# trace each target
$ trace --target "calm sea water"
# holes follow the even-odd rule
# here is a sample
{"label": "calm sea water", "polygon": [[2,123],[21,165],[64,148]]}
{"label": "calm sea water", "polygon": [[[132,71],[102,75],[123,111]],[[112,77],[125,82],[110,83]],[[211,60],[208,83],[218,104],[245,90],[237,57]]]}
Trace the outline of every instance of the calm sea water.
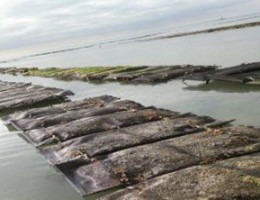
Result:
{"label": "calm sea water", "polygon": [[[225,66],[229,66],[247,62],[260,61],[260,27],[252,28],[201,35],[149,42],[109,45],[76,51],[22,60],[7,65],[28,66],[62,66],[67,67],[71,66],[102,65],[138,65],[149,64],[153,65],[170,64],[213,64]],[[155,86],[143,85],[122,85],[118,83],[112,83],[95,85],[76,81],[67,82],[35,77],[28,77],[5,75],[0,75],[0,80],[30,82],[47,86],[69,89],[76,93],[73,99],[97,96],[107,94],[137,101],[146,105],[150,105],[182,112],[193,112],[200,115],[208,115],[220,119],[236,119],[235,124],[242,124],[260,126],[259,114],[260,110],[260,87],[221,83],[215,83],[211,85],[200,85],[196,82],[187,82],[192,86],[188,86],[179,81],[173,81]],[[17,136],[17,132],[9,132],[4,125],[0,122],[0,200],[82,200],[78,193],[65,181],[64,177],[48,165],[46,160],[41,157],[30,144],[26,143],[23,139]]]}
{"label": "calm sea water", "polygon": [[[141,42],[137,39],[132,39],[121,41],[121,38],[113,39],[100,38],[89,41],[83,38],[74,40],[69,43],[67,42],[56,44],[48,44],[1,52],[0,53],[0,61],[17,58],[19,59],[7,63],[0,63],[0,67],[8,67],[12,66],[21,67],[37,67],[41,68],[50,67],[68,67],[91,66],[137,65],[160,65],[183,64],[189,64],[218,65],[226,67],[239,64],[245,62],[259,61],[260,27],[256,27],[206,34],[196,35],[170,39]],[[211,22],[181,27],[173,28],[173,30],[162,32],[164,35],[197,30],[201,30],[214,27],[233,25],[234,21],[222,20]],[[41,54],[48,52],[47,55],[26,58],[29,55]],[[235,24],[243,23],[249,20],[243,21],[243,17],[238,23],[239,18],[235,18]],[[63,50],[63,53],[49,53],[58,50]],[[260,13],[258,18],[253,20],[260,20]],[[25,58],[20,59],[23,55]]]}

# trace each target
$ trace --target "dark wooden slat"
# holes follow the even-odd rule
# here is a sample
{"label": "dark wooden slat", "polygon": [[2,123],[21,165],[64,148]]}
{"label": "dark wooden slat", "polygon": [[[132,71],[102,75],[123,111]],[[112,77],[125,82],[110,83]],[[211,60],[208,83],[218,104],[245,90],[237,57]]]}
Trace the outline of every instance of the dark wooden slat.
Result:
{"label": "dark wooden slat", "polygon": [[157,200],[166,199],[177,200],[186,199],[184,200],[205,199],[248,199],[255,200],[260,199],[260,188],[259,184],[260,170],[260,153],[247,156],[239,157],[217,162],[213,164],[193,167],[182,170],[164,175],[126,189],[115,192],[100,199],[101,200],[148,200],[152,199]]}
{"label": "dark wooden slat", "polygon": [[119,112],[111,114],[104,115],[102,116],[88,117],[73,121],[69,123],[54,126],[46,128],[36,129],[25,132],[25,135],[33,141],[34,143],[39,144],[49,139],[54,138],[63,141],[77,137],[85,135],[99,132],[108,130],[117,129],[121,127],[134,125],[135,124],[139,124],[151,121],[162,119],[163,117],[167,117],[176,115],[177,113],[165,110],[156,109],[151,107],[150,109],[126,111]]}
{"label": "dark wooden slat", "polygon": [[[70,111],[82,109],[102,107],[109,103],[119,99],[114,97],[105,95],[106,96],[103,96],[91,98],[80,100],[73,101],[45,107],[39,108],[34,108],[27,110],[23,112],[19,112],[3,117],[4,120],[8,122],[10,120],[11,120],[15,123],[20,120],[23,119],[27,119],[43,117],[44,116],[57,114],[64,113]],[[18,126],[18,127],[20,128],[18,129],[23,128]]]}
{"label": "dark wooden slat", "polygon": [[85,136],[54,145],[45,147],[40,147],[40,151],[53,165],[60,164],[77,160],[78,163],[81,160],[83,162],[89,161],[85,158],[89,158],[110,153],[116,151],[126,148],[143,144],[154,142],[172,137],[177,137],[182,135],[189,134],[197,132],[202,131],[206,125],[211,125],[215,120],[211,118],[207,117],[200,117],[190,114],[189,115],[177,116],[174,118],[168,118],[161,120],[123,128],[117,130],[113,130]]}
{"label": "dark wooden slat", "polygon": [[55,113],[36,118],[30,118],[16,120],[14,119],[8,121],[16,127],[18,127],[23,130],[31,130],[33,129],[47,127],[55,125],[59,125],[67,123],[78,119],[95,116],[108,114],[121,111],[142,109],[144,107],[143,106],[132,101],[124,100],[122,101],[116,101],[109,103],[108,103],[105,107],[103,103],[101,107],[84,108],[84,104],[76,110],[69,111],[61,113],[60,114],[58,109],[58,113]]}
{"label": "dark wooden slat", "polygon": [[101,191],[118,186],[122,186],[139,182],[164,174],[195,165],[206,163],[213,162],[219,159],[230,158],[260,151],[260,131],[252,128],[239,126],[241,127],[230,127],[219,129],[210,129],[204,132],[175,138],[151,144],[136,147],[116,152],[109,155],[105,160],[99,161],[89,165],[82,166],[74,170],[68,169],[62,169],[64,172],[75,185],[83,190],[85,195]]}

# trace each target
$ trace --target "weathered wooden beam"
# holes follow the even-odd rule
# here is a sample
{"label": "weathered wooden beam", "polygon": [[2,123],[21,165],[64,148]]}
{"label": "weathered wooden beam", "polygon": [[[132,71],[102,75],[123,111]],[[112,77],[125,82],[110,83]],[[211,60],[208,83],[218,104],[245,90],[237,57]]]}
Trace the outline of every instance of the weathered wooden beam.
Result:
{"label": "weathered wooden beam", "polygon": [[98,132],[114,129],[119,129],[120,127],[129,126],[136,124],[144,123],[146,122],[158,120],[163,118],[177,115],[177,113],[175,112],[164,110],[152,108],[149,109],[124,111],[105,115],[92,117],[88,117],[73,121],[65,124],[53,126],[46,128],[35,129],[25,132],[25,134],[30,140],[36,144],[39,144],[49,139],[58,139],[59,141],[63,141],[77,137]]}
{"label": "weathered wooden beam", "polygon": [[9,120],[10,123],[16,127],[19,127],[19,129],[26,130],[31,130],[33,129],[47,127],[55,125],[59,125],[67,123],[78,119],[95,116],[108,114],[116,112],[124,111],[129,110],[136,110],[144,108],[143,106],[139,104],[132,101],[126,100],[124,100],[120,101],[116,101],[109,103],[105,106],[102,103],[102,107],[98,107],[84,108],[85,106],[84,104],[80,107],[75,110],[73,110],[61,113],[57,110],[59,112],[55,113],[54,114],[52,109],[52,114],[48,115],[47,114],[41,117],[35,118],[28,118],[16,120],[14,119]]}
{"label": "weathered wooden beam", "polygon": [[37,76],[50,77],[63,80],[77,80],[93,82],[97,82],[116,81],[125,83],[136,84],[154,84],[162,82],[166,82],[170,80],[175,79],[186,74],[193,74],[199,72],[203,72],[215,70],[217,66],[204,66],[182,65],[168,65],[164,66],[144,66],[128,67],[130,66],[122,67],[97,67],[77,68],[63,69],[59,68],[39,69],[34,69],[26,68],[21,70],[17,68],[4,69],[0,70],[0,73],[7,73],[16,74],[22,73],[22,75],[32,75]]}
{"label": "weathered wooden beam", "polygon": [[139,77],[141,77],[157,73],[160,73],[168,70],[171,69],[173,70],[181,68],[181,66],[177,65],[179,66],[175,65],[177,66],[160,66],[148,67],[137,71],[133,71],[121,73],[113,74],[108,76],[103,80],[110,81],[115,81],[126,82],[130,81]]}
{"label": "weathered wooden beam", "polygon": [[131,148],[113,153],[107,156],[104,160],[98,161],[92,164],[86,165],[79,167],[74,170],[70,169],[61,169],[80,190],[84,191],[84,195],[86,195],[118,186],[124,186],[144,181],[160,175],[165,174],[188,167],[195,165],[209,163],[213,162],[219,159],[230,158],[260,151],[260,130],[248,127],[239,126],[237,127],[230,127],[219,129],[210,129],[200,133],[188,135],[141,146]]}
{"label": "weathered wooden beam", "polygon": [[40,89],[25,90],[17,92],[17,93],[1,95],[0,93],[0,97],[3,97],[0,100],[0,104],[5,102],[16,101],[20,99],[32,98],[32,97],[40,95],[49,94],[61,94],[64,92],[61,90],[57,90],[57,91],[50,89],[38,88]]}
{"label": "weathered wooden beam", "polygon": [[[39,108],[35,108],[27,110],[23,112],[19,112],[3,117],[3,119],[9,123],[9,120],[12,120],[16,125],[16,122],[22,119],[27,119],[43,117],[44,116],[57,114],[64,113],[70,111],[82,109],[95,108],[102,107],[109,103],[113,102],[114,101],[119,99],[111,96],[103,95],[105,96],[102,96],[80,100],[73,101],[45,107]],[[20,129],[22,128],[17,123],[17,128]]]}
{"label": "weathered wooden beam", "polygon": [[37,86],[33,86],[27,87],[29,86],[25,86],[23,87],[17,87],[19,88],[5,90],[0,92],[1,99],[8,97],[16,96],[25,94],[29,94],[31,92],[39,91],[45,87]]}
{"label": "weathered wooden beam", "polygon": [[[254,62],[256,63],[242,64],[237,66],[226,68],[224,68],[213,71],[204,72],[196,74],[191,74],[183,76],[184,81],[185,80],[190,80],[207,81],[208,84],[210,80],[225,81],[232,82],[245,83],[249,83],[259,81],[260,62]],[[254,74],[255,72],[256,76]]]}
{"label": "weathered wooden beam", "polygon": [[[42,108],[37,108],[15,113],[2,118],[7,122],[22,130],[26,130],[22,134],[37,147],[40,153],[44,156],[71,181],[84,196],[116,187],[125,187],[131,185],[133,191],[123,190],[105,197],[109,200],[114,198],[123,200],[128,198],[128,193],[132,199],[150,199],[150,193],[159,199],[170,198],[169,193],[177,190],[176,199],[183,197],[188,199],[212,197],[220,192],[205,186],[205,190],[210,191],[204,196],[200,196],[193,187],[191,192],[186,196],[181,192],[186,190],[186,184],[177,184],[178,181],[189,179],[193,180],[194,174],[198,174],[207,180],[211,177],[224,176],[224,171],[220,170],[215,175],[215,165],[219,166],[219,160],[243,156],[247,154],[253,163],[253,171],[256,172],[253,153],[260,152],[260,129],[243,126],[232,126],[229,121],[219,121],[208,117],[198,116],[191,113],[181,114],[177,112],[151,107],[145,107],[133,101],[123,100],[110,96],[103,96],[59,104]],[[50,88],[30,86],[18,84],[18,90],[11,84],[0,82],[0,105],[0,110],[29,105],[35,106],[35,102],[45,101],[49,98],[53,100],[54,96],[65,95],[66,91]],[[220,194],[219,198],[231,196],[235,194],[241,197],[258,197],[255,189],[258,185],[255,178],[250,177],[251,189],[248,194],[243,195],[235,189],[226,196],[225,192]],[[235,177],[227,175],[228,179],[236,180],[236,174],[233,170]],[[214,163],[205,168],[197,165]],[[143,193],[137,194],[138,187],[143,189]],[[184,171],[192,169],[189,175]],[[221,188],[228,182],[221,182]],[[177,177],[177,183],[173,182],[174,177]],[[26,90],[23,94],[19,88]],[[160,72],[169,74],[167,70]],[[249,169],[249,165],[241,164]],[[239,183],[239,187],[245,186]]]}
{"label": "weathered wooden beam", "polygon": [[192,167],[157,177],[150,180],[110,194],[100,199],[101,200],[151,200],[149,199],[158,200],[167,199],[178,200],[186,199],[184,200],[205,199],[246,199],[255,200],[260,199],[260,153],[247,156],[239,157],[217,162],[213,164]]}
{"label": "weathered wooden beam", "polygon": [[40,152],[54,165],[69,162],[74,160],[78,157],[78,161],[82,158],[82,162],[86,162],[86,157],[92,158],[93,157],[106,154],[126,148],[148,143],[154,142],[165,139],[193,133],[205,130],[204,126],[211,125],[215,120],[211,118],[207,117],[201,117],[191,114],[184,115],[180,115],[172,118],[166,118],[162,120],[151,122],[141,124],[109,131],[98,133],[94,135],[88,135],[74,139],[61,143],[55,145],[44,147],[39,148]]}
{"label": "weathered wooden beam", "polygon": [[20,88],[25,88],[32,85],[30,84],[32,83],[17,83],[17,84],[10,82],[12,83],[2,82],[0,80],[0,92],[9,91],[9,92],[13,90],[16,90]]}
{"label": "weathered wooden beam", "polygon": [[0,103],[0,111],[6,111],[12,109],[17,109],[27,107],[31,107],[37,104],[48,102],[59,102],[64,101],[66,96],[67,96],[67,93],[59,93],[57,94],[40,94],[36,96],[35,95],[24,98],[16,99],[11,101]]}
{"label": "weathered wooden beam", "polygon": [[260,70],[260,62],[254,62],[256,63],[242,64],[237,66],[226,68],[220,69],[215,72],[214,75],[218,76],[221,75],[229,75],[245,73],[249,72],[256,71]]}
{"label": "weathered wooden beam", "polygon": [[47,102],[52,103],[64,101],[66,100],[66,96],[74,94],[70,91],[66,91],[61,89],[54,88],[50,88],[39,86],[34,86],[30,84],[18,83],[0,82],[0,111],[2,112],[6,112],[11,110],[24,108],[41,104],[41,103],[45,103]]}
{"label": "weathered wooden beam", "polygon": [[139,77],[132,80],[131,83],[153,83],[164,82],[170,80],[175,79],[184,75],[193,74],[195,74],[199,72],[212,71],[216,69],[216,67],[214,66],[206,66],[208,67],[202,66],[194,66],[189,65],[185,66],[177,68],[170,68],[161,72],[158,72],[144,75]]}

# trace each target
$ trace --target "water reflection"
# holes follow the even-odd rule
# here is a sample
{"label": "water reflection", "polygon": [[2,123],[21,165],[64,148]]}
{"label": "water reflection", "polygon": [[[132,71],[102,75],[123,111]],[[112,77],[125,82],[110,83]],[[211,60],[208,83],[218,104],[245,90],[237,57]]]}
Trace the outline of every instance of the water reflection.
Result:
{"label": "water reflection", "polygon": [[17,136],[15,132],[4,132],[0,131],[0,174],[1,178],[0,185],[0,200],[44,200],[48,199],[59,200],[82,200],[79,194],[76,193],[73,189],[64,179],[61,175],[48,165],[44,158],[37,154],[35,150],[32,146],[28,144],[21,138]]}
{"label": "water reflection", "polygon": [[201,83],[200,83],[196,85],[191,85],[183,88],[186,90],[193,91],[199,91],[204,92],[213,91],[227,93],[244,93],[255,92],[259,92],[260,90],[260,85],[252,85],[240,83],[233,83],[221,81],[215,81],[209,84]]}

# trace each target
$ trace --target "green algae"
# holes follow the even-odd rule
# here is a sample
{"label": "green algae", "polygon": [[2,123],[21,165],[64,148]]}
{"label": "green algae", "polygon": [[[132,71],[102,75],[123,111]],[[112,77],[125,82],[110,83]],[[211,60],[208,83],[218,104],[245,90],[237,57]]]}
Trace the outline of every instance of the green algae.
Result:
{"label": "green algae", "polygon": [[259,188],[260,190],[260,178],[252,176],[248,176],[250,175],[246,176],[243,178],[244,183],[245,182],[252,183],[252,184],[256,184]]}
{"label": "green algae", "polygon": [[[82,67],[68,68],[56,67],[40,69],[38,68],[6,68],[0,69],[0,73],[5,73],[15,75],[19,74],[25,76],[35,76],[52,78],[65,81],[76,80],[85,81],[93,83],[103,83],[109,81],[116,81],[121,83],[144,84],[148,84],[164,82],[181,77],[184,75],[195,73],[215,70],[217,68],[214,66],[203,66],[181,65],[165,65],[163,66],[105,66]],[[134,81],[132,80],[137,79]]]}

